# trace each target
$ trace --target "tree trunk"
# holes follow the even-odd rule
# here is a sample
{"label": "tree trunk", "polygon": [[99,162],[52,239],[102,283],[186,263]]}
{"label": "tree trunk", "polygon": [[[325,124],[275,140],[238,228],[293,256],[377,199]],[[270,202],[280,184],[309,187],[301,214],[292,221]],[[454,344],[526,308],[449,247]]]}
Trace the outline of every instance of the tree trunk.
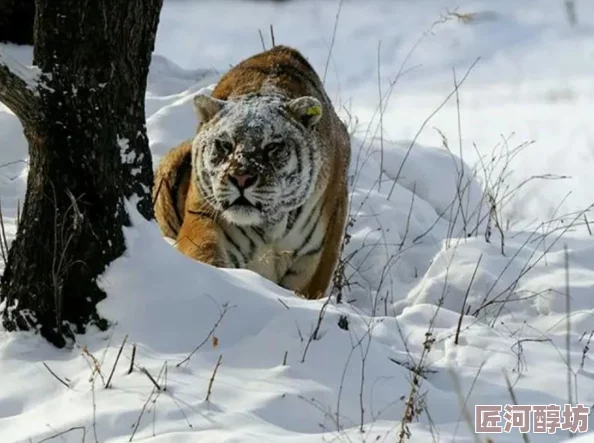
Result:
{"label": "tree trunk", "polygon": [[0,0],[0,42],[6,42],[29,45],[33,44],[33,32],[35,9],[35,4],[34,0]]}
{"label": "tree trunk", "polygon": [[21,81],[10,66],[3,68],[0,57],[0,98],[21,120],[29,144],[30,164],[26,196],[17,235],[11,247],[2,281],[0,297],[5,303],[3,323],[7,330],[39,329],[42,335],[58,346],[63,346],[74,333],[82,333],[90,320],[102,329],[108,324],[98,316],[94,306],[106,296],[95,281],[108,264],[125,252],[125,245],[122,228],[130,223],[124,201],[132,198],[142,216],[152,218],[150,191],[153,179],[152,162],[146,133],[144,103],[146,83],[162,0],[36,0],[34,64],[39,69],[38,80],[31,88],[31,76],[21,75],[23,86],[15,88]]}

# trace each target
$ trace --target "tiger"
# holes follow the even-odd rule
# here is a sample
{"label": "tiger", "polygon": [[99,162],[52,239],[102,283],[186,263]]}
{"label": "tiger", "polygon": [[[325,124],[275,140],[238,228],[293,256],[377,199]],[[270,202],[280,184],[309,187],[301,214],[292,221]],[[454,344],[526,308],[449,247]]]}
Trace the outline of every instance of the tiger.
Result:
{"label": "tiger", "polygon": [[211,94],[199,93],[193,97],[193,105],[198,121],[195,136],[167,152],[156,167],[153,194],[155,218],[163,235],[172,240],[180,253],[214,267],[248,269],[305,299],[319,299],[326,296],[339,260],[348,210],[348,172],[351,156],[351,143],[347,127],[338,116],[315,69],[297,49],[280,45],[242,60],[221,77]]}

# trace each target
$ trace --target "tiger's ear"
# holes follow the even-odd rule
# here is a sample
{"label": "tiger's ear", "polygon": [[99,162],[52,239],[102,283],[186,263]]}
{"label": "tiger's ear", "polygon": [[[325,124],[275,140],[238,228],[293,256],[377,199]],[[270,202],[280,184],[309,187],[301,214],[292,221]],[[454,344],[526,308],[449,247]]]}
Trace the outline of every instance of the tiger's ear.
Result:
{"label": "tiger's ear", "polygon": [[208,121],[221,110],[225,103],[225,101],[214,98],[207,95],[199,94],[193,98],[194,109],[198,118],[200,121],[200,123],[205,123]]}
{"label": "tiger's ear", "polygon": [[299,120],[306,128],[313,128],[317,122],[318,123],[322,116],[322,105],[318,99],[310,96],[305,96],[293,100],[288,103],[288,108]]}

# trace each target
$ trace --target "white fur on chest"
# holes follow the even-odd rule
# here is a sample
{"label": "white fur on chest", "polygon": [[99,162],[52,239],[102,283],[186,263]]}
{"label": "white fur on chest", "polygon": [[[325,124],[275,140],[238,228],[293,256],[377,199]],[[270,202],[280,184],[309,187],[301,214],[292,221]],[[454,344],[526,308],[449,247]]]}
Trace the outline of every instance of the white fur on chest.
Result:
{"label": "white fur on chest", "polygon": [[[287,233],[287,218],[265,232],[263,236],[256,235],[251,228],[243,228],[241,234],[239,229],[235,227],[228,227],[227,232],[227,240],[223,242],[228,256],[233,253],[237,254],[238,249],[244,252],[243,257],[246,261],[238,264],[244,268],[251,270],[272,281],[279,283],[289,270],[299,273],[310,270],[317,265],[318,255],[309,253],[322,243],[326,227],[321,215],[320,199],[316,195],[306,203],[289,231]],[[298,270],[294,271],[294,265],[299,261],[303,262],[304,255],[311,255],[311,259],[304,266],[301,262]],[[228,240],[232,240],[232,245]]]}
{"label": "white fur on chest", "polygon": [[[299,248],[303,241],[303,237],[297,227],[294,227],[287,236],[280,238],[269,243],[262,244],[258,249],[251,260],[247,264],[247,268],[273,281],[278,283],[299,257],[294,255],[297,248]],[[285,222],[282,226],[286,226]]]}

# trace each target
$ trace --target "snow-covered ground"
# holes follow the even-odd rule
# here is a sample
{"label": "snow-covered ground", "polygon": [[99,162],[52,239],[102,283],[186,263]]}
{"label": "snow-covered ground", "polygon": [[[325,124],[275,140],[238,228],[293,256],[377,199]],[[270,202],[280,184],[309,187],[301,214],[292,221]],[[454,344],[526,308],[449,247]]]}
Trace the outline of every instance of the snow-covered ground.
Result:
{"label": "snow-covered ground", "polygon": [[[273,23],[276,42],[298,47],[326,80],[328,91],[353,132],[352,192],[350,240],[345,249],[343,304],[305,301],[248,271],[218,270],[183,257],[162,239],[155,224],[135,217],[135,226],[126,231],[129,249],[101,278],[108,297],[98,308],[115,325],[106,332],[89,331],[70,350],[56,350],[36,336],[0,332],[0,442],[120,442],[141,440],[155,442],[355,442],[398,441],[407,401],[413,397],[415,413],[409,428],[412,442],[484,442],[488,436],[473,434],[474,405],[518,403],[526,404],[594,403],[594,360],[589,350],[594,329],[594,241],[588,208],[594,201],[588,183],[594,166],[592,117],[594,57],[594,3],[577,0],[578,25],[568,25],[562,0],[487,1],[407,0],[343,1],[333,39],[339,1],[294,0],[290,2],[209,1],[165,2],[146,97],[147,123],[155,164],[166,150],[193,134],[195,123],[190,100],[199,89],[210,86],[231,65],[262,49],[259,30],[270,47],[269,26]],[[8,238],[14,237],[17,209],[26,189],[26,144],[17,119],[0,105],[0,196]],[[530,433],[529,442],[559,442],[569,437],[566,431],[550,435]],[[2,46],[3,50],[27,64],[31,49]],[[488,435],[496,442],[522,442],[519,432]],[[104,388],[126,335],[127,340],[108,389]],[[461,87],[434,116],[437,109],[470,70]],[[136,369],[127,375],[134,343]]]}

